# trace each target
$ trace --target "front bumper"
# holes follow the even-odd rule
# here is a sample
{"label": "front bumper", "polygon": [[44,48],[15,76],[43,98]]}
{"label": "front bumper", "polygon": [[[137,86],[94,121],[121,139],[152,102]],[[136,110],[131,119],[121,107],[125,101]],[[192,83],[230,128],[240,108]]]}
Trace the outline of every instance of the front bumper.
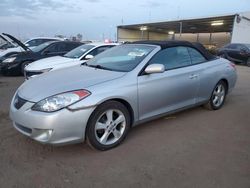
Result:
{"label": "front bumper", "polygon": [[75,111],[71,111],[66,108],[56,112],[48,113],[40,112],[31,110],[31,108],[34,104],[34,103],[27,101],[20,109],[16,109],[14,105],[12,99],[10,110],[10,118],[12,119],[14,127],[20,132],[25,135],[39,142],[47,144],[60,145],[68,144],[73,143],[83,142],[85,138],[85,131],[89,117],[94,110],[94,107],[92,107]]}
{"label": "front bumper", "polygon": [[0,67],[2,74],[9,75],[20,75],[21,73],[21,65],[18,63],[4,63],[2,62],[0,66]]}

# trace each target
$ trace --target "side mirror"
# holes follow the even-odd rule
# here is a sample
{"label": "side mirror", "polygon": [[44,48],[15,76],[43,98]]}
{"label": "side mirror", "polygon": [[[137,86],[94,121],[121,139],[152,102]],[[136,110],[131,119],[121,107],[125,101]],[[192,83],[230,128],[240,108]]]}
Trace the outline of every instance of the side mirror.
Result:
{"label": "side mirror", "polygon": [[88,60],[94,58],[94,56],[89,54],[85,56],[85,60]]}
{"label": "side mirror", "polygon": [[148,65],[145,70],[145,73],[149,74],[158,73],[163,73],[165,70],[165,66],[161,64],[150,64],[152,65]]}

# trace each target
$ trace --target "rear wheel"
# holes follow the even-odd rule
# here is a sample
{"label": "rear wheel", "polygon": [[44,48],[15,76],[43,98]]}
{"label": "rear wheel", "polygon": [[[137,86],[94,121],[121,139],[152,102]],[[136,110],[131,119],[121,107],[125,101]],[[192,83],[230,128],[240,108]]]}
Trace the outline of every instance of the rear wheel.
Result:
{"label": "rear wheel", "polygon": [[109,101],[102,104],[94,111],[89,120],[87,128],[86,133],[88,144],[89,144],[96,149],[101,150],[107,150],[117,146],[118,145],[124,140],[129,130],[130,126],[130,117],[129,112],[126,107],[122,104],[118,102],[114,101]]}
{"label": "rear wheel", "polygon": [[249,57],[246,63],[247,66],[250,67],[250,57]]}
{"label": "rear wheel", "polygon": [[223,53],[219,55],[222,59],[223,58],[227,59],[227,57],[226,53]]}
{"label": "rear wheel", "polygon": [[224,81],[221,81],[217,83],[213,91],[209,101],[205,106],[207,108],[211,110],[216,110],[220,109],[223,105],[225,101],[226,97],[227,89],[227,87]]}

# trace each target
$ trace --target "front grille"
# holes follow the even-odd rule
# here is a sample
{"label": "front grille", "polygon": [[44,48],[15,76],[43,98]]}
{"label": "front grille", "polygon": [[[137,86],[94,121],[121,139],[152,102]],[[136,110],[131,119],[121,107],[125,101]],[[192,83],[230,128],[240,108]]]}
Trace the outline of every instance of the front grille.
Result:
{"label": "front grille", "polygon": [[33,76],[38,75],[44,73],[41,71],[25,71],[25,78],[28,79]]}
{"label": "front grille", "polygon": [[19,124],[15,123],[16,127],[22,131],[28,134],[31,134],[32,133],[32,129],[25,127]]}
{"label": "front grille", "polygon": [[16,109],[20,109],[27,101],[28,100],[22,99],[22,98],[18,96],[18,93],[15,97],[14,101],[14,105]]}

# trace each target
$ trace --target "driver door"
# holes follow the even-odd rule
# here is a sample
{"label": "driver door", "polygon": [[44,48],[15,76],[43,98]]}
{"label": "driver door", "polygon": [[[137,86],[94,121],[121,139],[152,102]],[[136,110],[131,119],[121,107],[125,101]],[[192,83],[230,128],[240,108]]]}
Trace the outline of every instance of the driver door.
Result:
{"label": "driver door", "polygon": [[149,64],[162,64],[166,67],[166,71],[162,73],[148,74],[144,74],[138,77],[138,90],[139,112],[139,119],[141,120],[172,111],[185,107],[190,106],[195,104],[195,98],[198,90],[199,82],[199,70],[194,70],[191,64],[191,60],[188,51],[186,47],[172,47],[160,51],[150,60]]}

